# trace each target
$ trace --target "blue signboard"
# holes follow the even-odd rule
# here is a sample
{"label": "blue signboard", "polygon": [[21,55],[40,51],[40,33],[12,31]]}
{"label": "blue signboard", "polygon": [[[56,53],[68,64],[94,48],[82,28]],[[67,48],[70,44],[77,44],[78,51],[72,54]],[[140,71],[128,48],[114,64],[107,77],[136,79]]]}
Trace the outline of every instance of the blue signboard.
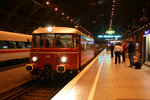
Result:
{"label": "blue signboard", "polygon": [[145,35],[150,34],[150,29],[146,30],[148,31],[144,31],[143,35]]}

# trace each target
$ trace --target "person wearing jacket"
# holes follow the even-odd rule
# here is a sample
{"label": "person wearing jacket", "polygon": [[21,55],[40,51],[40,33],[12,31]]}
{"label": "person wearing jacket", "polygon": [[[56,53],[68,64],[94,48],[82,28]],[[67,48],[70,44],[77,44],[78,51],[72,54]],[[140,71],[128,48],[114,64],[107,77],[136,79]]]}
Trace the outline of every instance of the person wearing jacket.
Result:
{"label": "person wearing jacket", "polygon": [[111,54],[111,58],[113,58],[114,48],[113,42],[112,44],[111,42],[110,48]]}
{"label": "person wearing jacket", "polygon": [[125,55],[127,51],[127,45],[123,40],[122,43],[122,50],[123,48],[122,55],[123,61],[121,62],[125,63],[125,57],[126,59]]}
{"label": "person wearing jacket", "polygon": [[115,57],[115,64],[117,64],[117,58],[119,63],[120,63],[120,57],[122,50],[122,46],[121,48],[120,43],[117,43],[117,44],[114,49]]}
{"label": "person wearing jacket", "polygon": [[134,63],[134,58],[135,46],[131,40],[128,47],[129,58],[130,62],[130,66],[128,67],[133,67]]}

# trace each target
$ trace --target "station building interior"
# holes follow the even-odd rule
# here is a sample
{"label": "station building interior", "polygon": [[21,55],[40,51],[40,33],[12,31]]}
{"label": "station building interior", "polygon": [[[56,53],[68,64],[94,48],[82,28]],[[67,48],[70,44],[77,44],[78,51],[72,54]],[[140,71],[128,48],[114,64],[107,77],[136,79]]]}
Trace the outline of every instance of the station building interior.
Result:
{"label": "station building interior", "polygon": [[[145,70],[149,70],[150,64],[150,0],[1,0],[0,3],[0,54],[4,53],[8,55],[1,55],[0,58],[0,67],[5,66],[7,67],[0,69],[0,79],[4,80],[8,78],[2,77],[3,73],[8,70],[6,63],[12,63],[12,61],[3,61],[6,59],[12,59],[13,55],[9,55],[11,52],[23,52],[18,49],[25,48],[24,52],[28,52],[27,54],[23,54],[24,57],[28,57],[33,54],[29,54],[29,48],[41,48],[40,40],[38,41],[39,45],[33,43],[38,40],[36,40],[35,35],[33,39],[31,35],[37,33],[33,30],[40,29],[47,27],[66,27],[73,28],[79,32],[78,34],[73,33],[73,35],[60,35],[61,31],[57,32],[60,34],[50,34],[46,36],[38,35],[41,33],[39,32],[36,38],[43,38],[45,47],[46,48],[62,48],[61,46],[57,46],[57,41],[56,37],[60,36],[66,48],[78,48],[78,41],[82,42],[81,43],[81,48],[80,52],[83,50],[90,50],[93,48],[98,51],[102,52],[101,48],[105,49],[102,54],[105,53],[110,56],[110,48],[111,44],[116,46],[118,42],[119,43],[125,42],[128,47],[131,40],[135,46],[135,51],[139,52],[138,62],[147,68],[149,68]],[[140,98],[137,93],[135,98],[118,99],[109,97],[104,97],[102,100],[144,100],[150,100],[150,96],[147,96],[150,92],[150,85],[146,85],[149,89],[144,91],[145,86],[143,89],[143,96],[144,97]],[[0,95],[0,99],[5,91],[7,94],[7,88],[1,88]],[[86,52],[83,54],[88,56],[86,57],[94,57],[94,55],[99,55],[96,53],[91,55]],[[69,99],[72,100],[87,100],[86,96],[79,99]],[[11,36],[11,33],[21,33],[22,35]],[[52,43],[46,47],[46,39]],[[0,82],[0,87],[5,87],[4,82]],[[96,98],[97,94],[95,99],[87,99],[89,100],[101,100]],[[91,41],[86,38],[91,37],[93,40]],[[21,59],[21,55],[17,55],[18,58]],[[107,60],[114,63],[115,60]],[[57,100],[53,94],[54,98],[51,100]],[[81,63],[83,59],[80,59],[79,63]],[[33,65],[29,63],[30,67],[33,67]],[[150,76],[150,73],[147,72],[147,75]],[[10,39],[3,40],[7,37]],[[13,51],[13,49],[19,50],[17,51]],[[47,56],[48,59],[52,56]],[[128,63],[124,65],[129,65],[129,61]],[[42,52],[40,51],[33,51],[36,52]],[[104,65],[105,63],[104,58],[101,62],[104,60]],[[85,35],[81,34],[85,32]],[[78,37],[79,34],[82,37]],[[29,76],[29,80],[32,78]],[[8,77],[10,75],[5,75]],[[22,80],[21,78],[17,80]],[[7,50],[12,49],[11,51]],[[110,57],[107,59],[111,59]],[[24,78],[28,77],[28,75]],[[146,81],[150,81],[150,77],[149,80]],[[110,65],[110,63],[107,64]]]}

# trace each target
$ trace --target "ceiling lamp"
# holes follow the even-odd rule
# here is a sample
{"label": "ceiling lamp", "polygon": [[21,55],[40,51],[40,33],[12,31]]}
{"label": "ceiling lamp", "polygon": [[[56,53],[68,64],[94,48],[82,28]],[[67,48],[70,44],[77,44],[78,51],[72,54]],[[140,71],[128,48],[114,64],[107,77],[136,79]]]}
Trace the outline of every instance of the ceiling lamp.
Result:
{"label": "ceiling lamp", "polygon": [[69,16],[67,16],[67,19],[69,19]]}
{"label": "ceiling lamp", "polygon": [[140,18],[140,21],[143,22],[147,22],[148,20],[147,16],[146,18],[145,15],[145,9],[142,10],[143,14],[143,17]]}
{"label": "ceiling lamp", "polygon": [[45,3],[48,5],[51,3],[48,1]]}
{"label": "ceiling lamp", "polygon": [[112,28],[112,21],[114,14],[115,1],[116,0],[113,0],[113,3],[111,12],[111,16],[110,21],[109,28]]}
{"label": "ceiling lamp", "polygon": [[61,14],[64,15],[64,13]]}
{"label": "ceiling lamp", "polygon": [[58,11],[58,8],[55,8],[55,11]]}

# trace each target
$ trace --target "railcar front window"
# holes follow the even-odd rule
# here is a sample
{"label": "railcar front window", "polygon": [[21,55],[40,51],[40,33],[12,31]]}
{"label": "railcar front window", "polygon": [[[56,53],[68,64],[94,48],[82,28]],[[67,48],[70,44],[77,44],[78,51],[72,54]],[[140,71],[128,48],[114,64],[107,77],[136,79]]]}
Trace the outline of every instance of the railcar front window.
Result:
{"label": "railcar front window", "polygon": [[56,47],[59,48],[73,48],[72,35],[70,35],[64,34],[66,35],[56,35]]}
{"label": "railcar front window", "polygon": [[32,39],[33,42],[32,47],[35,48],[42,48],[44,45],[44,35],[33,35],[33,41]]}
{"label": "railcar front window", "polygon": [[54,43],[55,35],[53,34],[48,34],[46,35],[45,46],[47,48],[53,48],[54,47]]}

